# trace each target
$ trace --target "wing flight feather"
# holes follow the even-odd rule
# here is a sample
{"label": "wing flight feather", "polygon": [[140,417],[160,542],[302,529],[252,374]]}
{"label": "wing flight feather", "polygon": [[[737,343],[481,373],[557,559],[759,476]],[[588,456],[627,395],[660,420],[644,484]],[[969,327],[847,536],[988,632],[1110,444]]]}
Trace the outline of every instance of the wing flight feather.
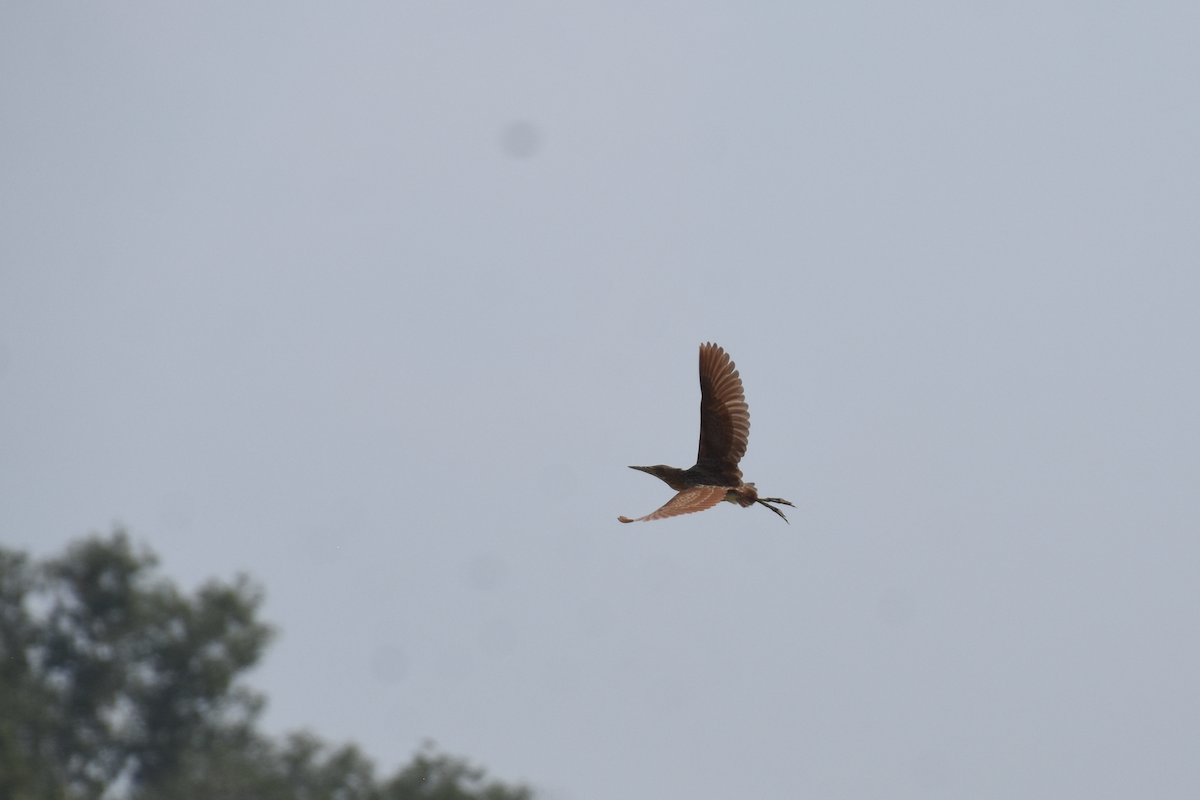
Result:
{"label": "wing flight feather", "polygon": [[750,422],[741,379],[731,358],[717,344],[705,344],[700,347],[699,370],[702,395],[701,404],[701,425],[697,464],[717,468],[728,473],[731,485],[740,483],[741,474],[738,464],[746,452]]}
{"label": "wing flight feather", "polygon": [[685,489],[677,494],[663,506],[650,514],[636,519],[632,519],[622,516],[617,519],[624,523],[655,520],[685,514],[702,511],[713,507],[724,499],[729,487],[715,486],[697,486]]}

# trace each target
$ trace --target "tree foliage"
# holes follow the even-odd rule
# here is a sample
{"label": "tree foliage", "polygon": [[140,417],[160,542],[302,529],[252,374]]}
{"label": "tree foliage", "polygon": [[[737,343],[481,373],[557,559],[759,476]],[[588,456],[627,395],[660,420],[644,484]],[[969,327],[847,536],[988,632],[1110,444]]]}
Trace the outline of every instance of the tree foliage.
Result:
{"label": "tree foliage", "polygon": [[272,628],[256,618],[262,592],[243,576],[228,584],[211,581],[189,597],[155,574],[156,558],[146,550],[135,552],[123,531],[107,538],[91,537],[71,545],[63,556],[35,564],[25,554],[0,547],[0,798],[19,800],[169,800],[530,800],[530,789],[485,780],[483,771],[427,748],[389,779],[377,780],[372,762],[353,745],[331,748],[310,733],[295,733],[278,743],[255,728],[264,699],[237,682],[239,675],[258,661],[273,636]]}

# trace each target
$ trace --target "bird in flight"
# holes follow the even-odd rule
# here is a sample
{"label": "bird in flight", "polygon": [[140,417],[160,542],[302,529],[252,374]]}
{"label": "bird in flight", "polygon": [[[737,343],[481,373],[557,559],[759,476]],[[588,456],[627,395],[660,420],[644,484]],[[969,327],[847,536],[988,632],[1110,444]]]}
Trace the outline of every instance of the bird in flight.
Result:
{"label": "bird in flight", "polygon": [[635,519],[619,516],[619,521],[625,523],[654,520],[701,511],[715,506],[723,500],[745,507],[760,503],[787,521],[786,515],[772,503],[795,506],[783,498],[760,498],[753,483],[744,483],[738,465],[746,450],[749,430],[749,414],[740,377],[730,357],[717,344],[705,344],[700,346],[699,361],[701,396],[699,451],[696,464],[685,470],[664,465],[629,467],[658,477],[678,493],[664,505],[648,515]]}

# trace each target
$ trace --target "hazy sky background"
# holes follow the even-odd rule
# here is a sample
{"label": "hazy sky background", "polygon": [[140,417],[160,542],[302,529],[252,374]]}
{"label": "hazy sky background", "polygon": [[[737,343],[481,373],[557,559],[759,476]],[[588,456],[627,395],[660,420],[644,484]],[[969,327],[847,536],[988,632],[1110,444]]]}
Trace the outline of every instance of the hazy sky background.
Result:
{"label": "hazy sky background", "polygon": [[[1200,5],[1194,3],[522,4],[451,1],[411,3],[4,3],[0,8],[0,534],[5,545],[56,554],[70,539],[120,523],[161,555],[166,573],[187,587],[245,570],[263,584],[280,638],[250,680],[269,695],[268,730],[308,726],[330,740],[355,739],[388,770],[427,738],[560,800],[762,797],[1107,798],[1200,796]],[[664,503],[671,490],[626,464],[693,463],[698,423],[697,346],[710,340],[727,348],[742,373],[753,420],[745,478],[796,503],[790,527],[766,510],[729,507],[658,523],[619,525]]]}

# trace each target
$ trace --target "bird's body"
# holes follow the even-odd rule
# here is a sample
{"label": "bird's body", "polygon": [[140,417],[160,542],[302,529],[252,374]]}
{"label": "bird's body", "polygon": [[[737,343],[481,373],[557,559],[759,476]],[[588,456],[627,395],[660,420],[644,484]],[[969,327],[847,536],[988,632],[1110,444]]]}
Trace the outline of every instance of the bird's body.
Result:
{"label": "bird's body", "polygon": [[679,493],[655,512],[637,519],[618,517],[621,522],[645,521],[701,511],[714,506],[723,500],[745,507],[762,504],[786,520],[786,516],[771,503],[794,505],[780,498],[759,498],[754,483],[744,483],[738,464],[746,451],[749,427],[749,415],[740,377],[733,362],[721,348],[713,343],[700,346],[701,426],[697,463],[687,470],[663,465],[630,467],[658,477]]}

